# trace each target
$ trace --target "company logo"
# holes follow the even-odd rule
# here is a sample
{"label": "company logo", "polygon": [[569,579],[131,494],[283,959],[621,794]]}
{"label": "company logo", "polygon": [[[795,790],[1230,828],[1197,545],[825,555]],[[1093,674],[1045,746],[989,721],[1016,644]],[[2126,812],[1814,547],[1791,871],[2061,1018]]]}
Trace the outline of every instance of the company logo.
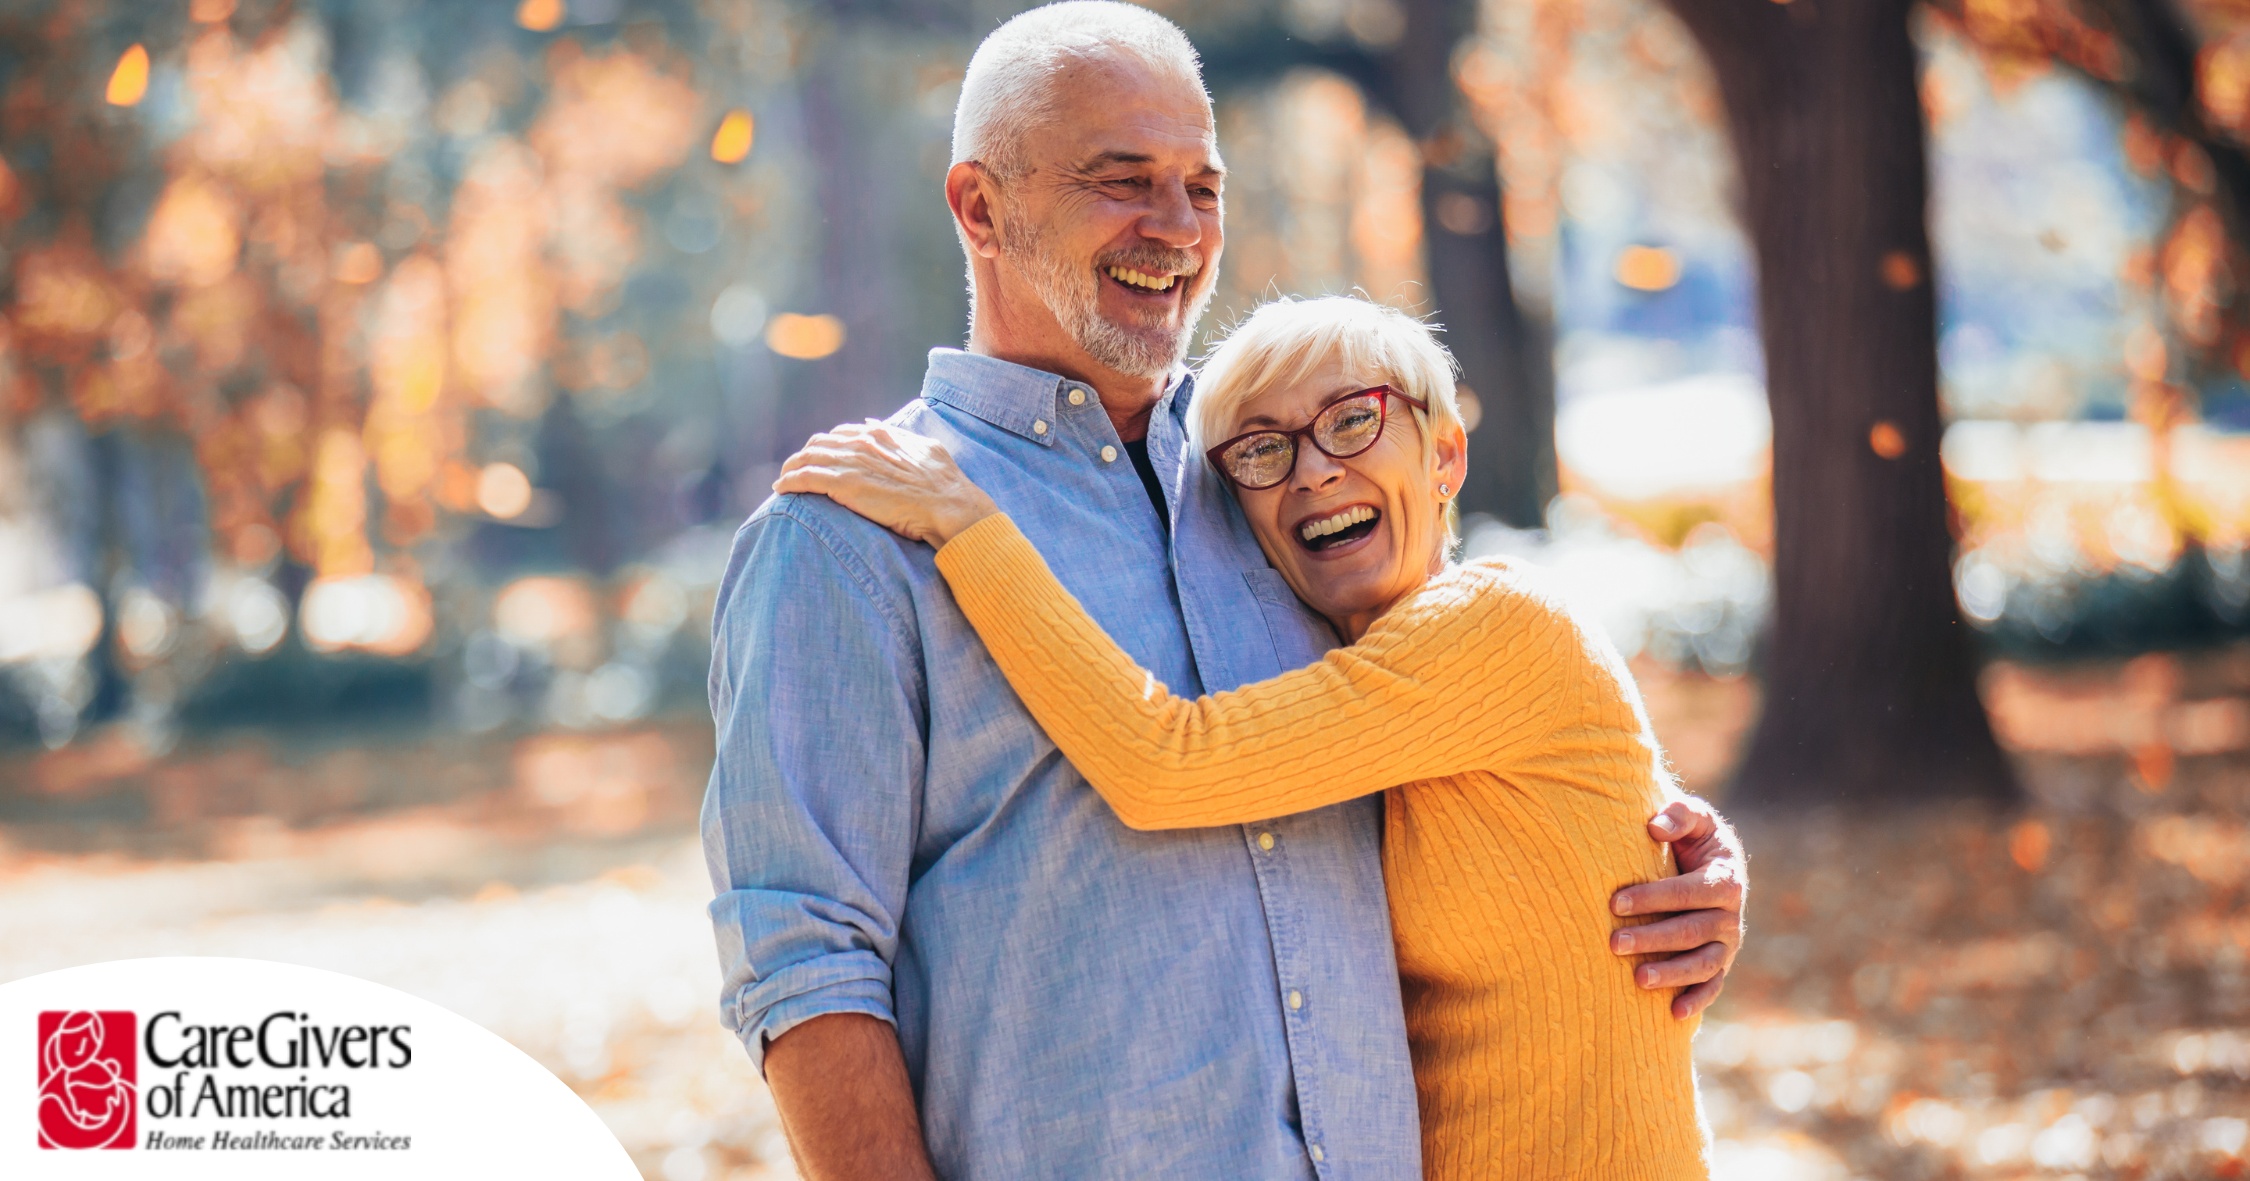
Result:
{"label": "company logo", "polygon": [[38,1142],[41,1149],[129,1149],[134,1147],[137,1103],[137,1018],[132,1011],[41,1011],[37,1017],[38,1063]]}
{"label": "company logo", "polygon": [[641,1181],[632,1160],[590,1107],[559,1079],[502,1038],[423,999],[339,974],[279,963],[215,958],[171,957],[98,963],[0,983],[0,1181],[91,1169],[116,1181],[145,1177],[177,1181],[237,1181],[252,1174],[301,1181],[391,1175],[443,1181],[526,1176],[551,1181]]}

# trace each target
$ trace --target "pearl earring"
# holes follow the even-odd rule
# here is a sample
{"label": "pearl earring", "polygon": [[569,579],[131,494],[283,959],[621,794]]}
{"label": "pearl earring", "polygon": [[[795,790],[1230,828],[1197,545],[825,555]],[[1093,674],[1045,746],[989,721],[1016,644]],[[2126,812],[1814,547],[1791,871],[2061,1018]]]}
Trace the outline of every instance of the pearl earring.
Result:
{"label": "pearl earring", "polygon": [[1441,482],[1439,486],[1441,497],[1446,497],[1450,496],[1450,488],[1448,484]]}

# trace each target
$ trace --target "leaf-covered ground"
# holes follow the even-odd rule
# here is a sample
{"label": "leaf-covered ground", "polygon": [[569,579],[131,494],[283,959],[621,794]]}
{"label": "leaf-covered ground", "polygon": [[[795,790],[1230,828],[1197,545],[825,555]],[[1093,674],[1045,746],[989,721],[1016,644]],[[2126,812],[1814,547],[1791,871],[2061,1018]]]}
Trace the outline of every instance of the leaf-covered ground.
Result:
{"label": "leaf-covered ground", "polygon": [[[1949,807],[1739,817],[1754,854],[1751,943],[1698,1045],[1717,1176],[1736,1181],[1955,1178],[2193,1178],[2241,1175],[2250,1145],[2250,917],[2241,906],[2250,848],[2250,652],[2053,672],[1998,669],[1986,686],[1999,728],[2015,748],[2033,802],[2012,813]],[[0,767],[0,980],[94,960],[156,954],[236,954],[326,966],[410,990],[484,1023],[532,1053],[588,1097],[651,1177],[678,1181],[791,1176],[770,1103],[744,1055],[712,1018],[718,973],[702,908],[709,892],[692,826],[710,754],[709,729],[691,718],[623,731],[496,738],[218,739],[154,759],[118,734]],[[1747,685],[1642,671],[1658,723],[1690,783],[1715,783],[1755,701]]]}

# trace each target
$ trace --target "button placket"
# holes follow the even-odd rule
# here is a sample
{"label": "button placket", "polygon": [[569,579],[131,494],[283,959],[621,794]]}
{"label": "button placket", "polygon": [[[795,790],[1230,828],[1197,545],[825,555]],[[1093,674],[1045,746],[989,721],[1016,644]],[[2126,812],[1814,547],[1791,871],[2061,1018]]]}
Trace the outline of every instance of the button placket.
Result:
{"label": "button placket", "polygon": [[1269,937],[1283,987],[1276,999],[1282,1002],[1281,1016],[1289,1050],[1291,1073],[1297,1089],[1301,1130],[1309,1159],[1319,1166],[1325,1155],[1313,1155],[1325,1132],[1325,1079],[1317,1066],[1315,1019],[1302,986],[1287,986],[1289,980],[1310,981],[1318,978],[1318,969],[1297,937],[1298,914],[1290,899],[1288,858],[1280,834],[1289,828],[1287,821],[1242,829],[1268,921]]}

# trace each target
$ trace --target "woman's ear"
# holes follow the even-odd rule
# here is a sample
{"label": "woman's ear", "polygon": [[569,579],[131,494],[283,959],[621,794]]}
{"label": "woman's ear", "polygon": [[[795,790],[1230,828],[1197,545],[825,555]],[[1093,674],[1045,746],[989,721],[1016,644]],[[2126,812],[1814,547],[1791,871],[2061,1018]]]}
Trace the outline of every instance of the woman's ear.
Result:
{"label": "woman's ear", "polygon": [[1457,497],[1463,488],[1467,469],[1466,440],[1465,431],[1458,425],[1454,425],[1451,429],[1438,435],[1433,442],[1432,455],[1434,463],[1433,481],[1449,490],[1441,495],[1441,499],[1451,500]]}
{"label": "woman's ear", "polygon": [[946,196],[963,239],[972,253],[985,258],[993,258],[999,255],[998,197],[993,176],[975,161],[963,161],[953,165],[945,178]]}

